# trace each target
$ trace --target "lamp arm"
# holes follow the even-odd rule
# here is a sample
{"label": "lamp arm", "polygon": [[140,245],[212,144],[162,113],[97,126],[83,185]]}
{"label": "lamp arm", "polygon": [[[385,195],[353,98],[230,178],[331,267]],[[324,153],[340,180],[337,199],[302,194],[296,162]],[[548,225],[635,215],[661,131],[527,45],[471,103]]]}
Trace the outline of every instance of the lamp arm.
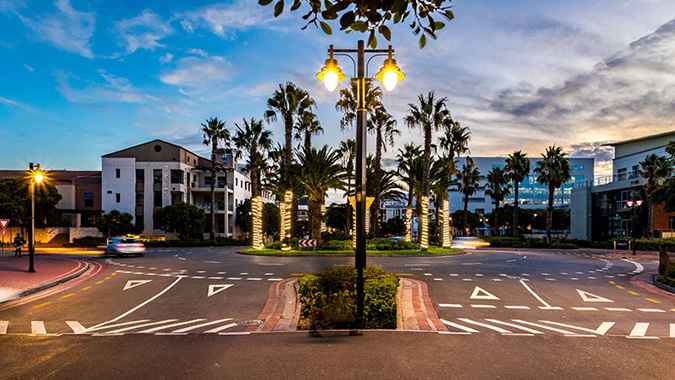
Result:
{"label": "lamp arm", "polygon": [[352,57],[348,54],[337,53],[333,53],[334,56],[342,56],[347,57],[352,61],[353,65],[354,73],[358,72],[357,71],[356,62],[353,57]]}

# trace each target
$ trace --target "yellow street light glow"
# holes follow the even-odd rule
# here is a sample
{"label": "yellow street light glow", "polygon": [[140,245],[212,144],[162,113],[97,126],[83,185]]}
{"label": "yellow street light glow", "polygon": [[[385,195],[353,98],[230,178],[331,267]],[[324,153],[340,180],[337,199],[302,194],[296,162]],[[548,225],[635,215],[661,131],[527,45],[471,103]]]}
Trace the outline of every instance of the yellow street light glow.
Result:
{"label": "yellow street light glow", "polygon": [[442,216],[441,221],[443,222],[442,229],[442,248],[450,248],[451,244],[450,227],[449,206],[449,202],[445,199],[441,199],[441,206]]}
{"label": "yellow street light glow", "polygon": [[405,241],[407,242],[411,242],[412,240],[412,207],[411,209],[410,207],[406,209],[406,215],[405,213],[406,219],[406,234]]}
{"label": "yellow street light glow", "polygon": [[284,202],[280,202],[281,226],[280,236],[283,240],[285,237],[284,244],[283,242],[281,250],[286,251],[291,249],[290,243],[291,233],[292,202],[293,196],[293,192],[289,190],[285,192],[284,197]]}
{"label": "yellow street light glow", "polygon": [[38,184],[42,182],[44,178],[42,174],[38,173],[37,172],[34,176],[34,179],[35,183],[39,183]]}
{"label": "yellow street light glow", "polygon": [[264,246],[263,242],[262,219],[262,212],[263,204],[262,197],[257,196],[252,199],[252,241],[254,249],[262,249]]}
{"label": "yellow street light glow", "polygon": [[420,245],[421,251],[426,251],[428,248],[428,206],[429,202],[428,197],[422,196],[420,201],[421,201],[422,214],[418,224],[421,226],[421,234]]}
{"label": "yellow street light glow", "polygon": [[380,70],[375,76],[375,79],[383,83],[384,86],[387,91],[392,91],[396,86],[397,82],[402,80],[406,77],[400,70],[395,59],[392,58],[393,51],[390,45],[389,50],[389,57],[384,61],[384,65]]}
{"label": "yellow street light glow", "polygon": [[330,93],[335,90],[339,82],[345,79],[346,77],[338,66],[338,61],[333,58],[333,47],[331,44],[329,51],[330,58],[325,61],[325,66],[321,70],[316,76],[319,80],[323,81],[326,88]]}

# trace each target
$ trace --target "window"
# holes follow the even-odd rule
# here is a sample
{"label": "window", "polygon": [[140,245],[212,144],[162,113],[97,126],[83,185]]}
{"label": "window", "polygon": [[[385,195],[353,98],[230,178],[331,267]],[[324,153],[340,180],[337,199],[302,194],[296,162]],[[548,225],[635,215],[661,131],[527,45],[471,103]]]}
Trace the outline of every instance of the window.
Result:
{"label": "window", "polygon": [[121,195],[120,193],[116,193],[116,202],[119,203],[121,202]]}
{"label": "window", "polygon": [[184,180],[183,171],[179,170],[171,170],[171,183],[174,184],[183,184],[184,182]]}
{"label": "window", "polygon": [[144,193],[142,192],[137,192],[136,195],[136,207],[142,208],[144,205]]}
{"label": "window", "polygon": [[120,178],[121,176],[121,169],[117,168],[115,169],[116,177],[116,178]]}
{"label": "window", "polygon": [[153,172],[153,183],[156,184],[161,184],[162,182],[162,170],[160,169],[154,169]]}
{"label": "window", "polygon": [[675,216],[669,216],[669,229],[671,230],[675,230]]}
{"label": "window", "polygon": [[226,178],[224,177],[217,177],[217,187],[220,188],[225,188],[226,182]]}
{"label": "window", "polygon": [[94,194],[92,193],[84,193],[84,207],[85,207],[89,208],[94,207]]}
{"label": "window", "polygon": [[154,194],[154,200],[153,198],[154,207],[162,207],[162,192],[160,191],[155,191]]}
{"label": "window", "polygon": [[136,169],[136,183],[143,184],[144,182],[144,169]]}
{"label": "window", "polygon": [[235,177],[235,186],[238,186],[239,185],[238,180],[239,179]]}
{"label": "window", "polygon": [[212,177],[208,176],[210,177],[204,177],[204,184],[205,186],[209,186],[211,185],[211,181]]}

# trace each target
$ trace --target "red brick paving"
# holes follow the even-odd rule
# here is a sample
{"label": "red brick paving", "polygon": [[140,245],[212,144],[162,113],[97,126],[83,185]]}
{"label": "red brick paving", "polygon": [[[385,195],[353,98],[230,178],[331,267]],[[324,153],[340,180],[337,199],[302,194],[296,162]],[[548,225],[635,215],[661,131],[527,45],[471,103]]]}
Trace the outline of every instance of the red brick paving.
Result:
{"label": "red brick paving", "polygon": [[67,258],[46,257],[39,255],[34,255],[34,273],[28,273],[29,261],[29,257],[27,253],[19,257],[14,257],[13,252],[10,251],[11,256],[7,256],[8,252],[5,249],[5,257],[0,257],[0,288],[15,289],[18,293],[35,288],[46,283],[56,281],[66,276],[74,274],[78,268],[82,270],[82,262]]}

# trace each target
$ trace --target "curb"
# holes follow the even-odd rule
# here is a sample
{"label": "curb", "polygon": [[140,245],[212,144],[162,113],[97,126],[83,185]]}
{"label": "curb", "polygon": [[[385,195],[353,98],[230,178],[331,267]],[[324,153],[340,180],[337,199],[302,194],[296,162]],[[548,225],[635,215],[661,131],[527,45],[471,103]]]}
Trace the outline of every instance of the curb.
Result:
{"label": "curb", "polygon": [[652,277],[652,284],[661,289],[672,293],[675,293],[675,287],[670,286],[662,283],[656,280],[656,279],[658,276],[658,274],[654,274]]}
{"label": "curb", "polygon": [[[238,251],[233,253],[249,256],[274,257],[295,257],[293,258],[302,257],[324,257],[329,258],[336,257],[334,258],[354,257],[354,254],[318,255],[320,254],[298,255],[294,254],[284,255],[279,255],[256,253],[250,253]],[[435,254],[413,255],[366,255],[366,256],[371,258],[382,257],[405,257],[409,258],[414,257],[449,257],[471,255],[473,252],[462,251],[464,252],[460,252],[452,254],[441,254],[433,255]]]}
{"label": "curb", "polygon": [[[17,298],[22,298],[41,291],[51,288],[64,283],[80,276],[86,272],[89,268],[90,264],[85,261],[77,260],[84,263],[84,268],[72,274],[58,279],[50,282],[44,283],[32,288],[25,290],[17,295]],[[13,300],[7,300],[0,303],[0,305],[11,301]]]}

